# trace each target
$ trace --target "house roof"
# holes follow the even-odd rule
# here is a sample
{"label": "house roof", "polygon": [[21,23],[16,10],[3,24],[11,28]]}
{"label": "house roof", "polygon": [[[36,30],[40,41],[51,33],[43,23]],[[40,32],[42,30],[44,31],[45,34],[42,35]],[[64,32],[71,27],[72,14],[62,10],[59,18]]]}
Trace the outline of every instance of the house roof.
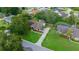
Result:
{"label": "house roof", "polygon": [[72,36],[75,37],[79,38],[79,29],[76,28],[74,29],[73,30]]}
{"label": "house roof", "polygon": [[69,27],[65,25],[58,25],[57,28],[58,31],[61,32],[66,33]]}
{"label": "house roof", "polygon": [[4,20],[9,23],[11,23],[11,22],[13,15],[10,16],[2,18],[4,19],[2,20]]}
{"label": "house roof", "polygon": [[34,23],[31,23],[31,26],[32,28],[41,30],[43,26],[44,23],[46,23],[42,20],[38,20],[40,21],[31,21]]}
{"label": "house roof", "polygon": [[75,38],[79,38],[79,29],[74,26],[74,25],[71,27],[64,25],[59,25],[58,24],[57,29],[59,32],[66,33],[69,28],[73,29],[72,30],[72,37]]}

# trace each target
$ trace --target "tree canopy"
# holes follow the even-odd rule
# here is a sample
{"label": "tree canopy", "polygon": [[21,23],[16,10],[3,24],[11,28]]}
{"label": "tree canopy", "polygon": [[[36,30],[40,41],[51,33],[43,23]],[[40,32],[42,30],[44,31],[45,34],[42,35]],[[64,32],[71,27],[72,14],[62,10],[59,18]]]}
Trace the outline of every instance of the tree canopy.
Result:
{"label": "tree canopy", "polygon": [[17,7],[2,7],[1,9],[0,7],[0,12],[5,14],[6,16],[9,15],[18,15],[16,14],[20,13],[20,9]]}
{"label": "tree canopy", "polygon": [[20,37],[13,34],[9,35],[5,34],[4,32],[0,32],[0,51],[19,51],[23,50],[22,47],[21,42],[22,42]]}
{"label": "tree canopy", "polygon": [[42,11],[38,12],[35,16],[36,19],[43,19],[48,23],[54,24],[59,21],[62,21],[62,17],[61,17],[57,14],[52,11],[54,10],[48,10],[46,11]]}
{"label": "tree canopy", "polygon": [[10,28],[11,32],[16,34],[19,35],[24,35],[28,33],[30,29],[28,21],[29,19],[30,18],[26,15],[28,14],[20,14],[16,16],[15,16],[12,21]]}
{"label": "tree canopy", "polygon": [[75,11],[79,11],[79,7],[71,7],[71,9]]}

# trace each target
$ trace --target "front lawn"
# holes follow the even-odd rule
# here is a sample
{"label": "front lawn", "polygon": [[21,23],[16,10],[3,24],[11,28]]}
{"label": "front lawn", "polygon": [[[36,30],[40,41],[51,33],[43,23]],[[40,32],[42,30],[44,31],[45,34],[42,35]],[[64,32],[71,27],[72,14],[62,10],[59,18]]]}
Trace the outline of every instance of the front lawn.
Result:
{"label": "front lawn", "polygon": [[29,33],[29,34],[25,36],[24,35],[24,39],[29,41],[33,43],[36,43],[40,37],[41,35],[42,34],[32,31],[30,32]]}
{"label": "front lawn", "polygon": [[79,44],[68,40],[69,39],[66,39],[63,37],[59,35],[60,34],[55,31],[57,30],[51,29],[48,34],[46,38],[45,39],[42,44],[43,46],[48,48],[52,50],[59,51],[79,51]]}

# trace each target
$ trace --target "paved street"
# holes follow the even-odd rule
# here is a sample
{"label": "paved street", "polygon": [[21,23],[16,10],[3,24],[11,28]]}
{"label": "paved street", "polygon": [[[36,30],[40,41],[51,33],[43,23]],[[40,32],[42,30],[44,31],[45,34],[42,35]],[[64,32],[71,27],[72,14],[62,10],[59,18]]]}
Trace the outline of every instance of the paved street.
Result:
{"label": "paved street", "polygon": [[28,41],[24,40],[22,41],[22,45],[25,51],[50,51],[52,50],[42,47],[38,46]]}

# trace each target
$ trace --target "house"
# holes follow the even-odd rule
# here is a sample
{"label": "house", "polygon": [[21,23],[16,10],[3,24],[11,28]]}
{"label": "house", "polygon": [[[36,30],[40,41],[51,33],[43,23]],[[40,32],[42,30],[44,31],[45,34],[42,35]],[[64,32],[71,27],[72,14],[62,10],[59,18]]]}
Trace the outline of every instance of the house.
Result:
{"label": "house", "polygon": [[39,8],[35,7],[31,7],[30,9],[30,6],[27,10],[28,13],[31,14],[35,14],[41,11],[44,11],[48,9],[48,7],[37,7]]}
{"label": "house", "polygon": [[63,17],[67,17],[68,15],[68,14],[62,11],[61,11],[59,15]]}
{"label": "house", "polygon": [[79,41],[79,29],[75,28],[73,29],[72,38],[73,38],[78,41]]}
{"label": "house", "polygon": [[36,14],[38,11],[38,9],[34,7],[32,8],[28,8],[26,11],[30,14]]}
{"label": "house", "polygon": [[11,23],[11,22],[13,15],[9,16],[5,16],[3,19],[5,22],[10,23]]}
{"label": "house", "polygon": [[53,11],[62,17],[69,17],[70,15],[71,9],[70,8],[64,9],[66,8],[59,8],[55,7]]}
{"label": "house", "polygon": [[45,26],[45,21],[43,20],[36,21],[32,20],[30,21],[30,25],[33,30],[42,32]]}
{"label": "house", "polygon": [[60,34],[61,33],[65,34],[67,31],[69,27],[66,25],[59,25],[57,26],[57,30]]}
{"label": "house", "polygon": [[71,39],[76,39],[74,40],[79,41],[79,29],[77,28],[73,25],[71,26],[73,27],[71,27],[64,25],[58,25],[57,27],[57,31],[61,34],[62,32],[63,35],[67,35],[67,32],[70,27],[72,31],[71,34]]}

